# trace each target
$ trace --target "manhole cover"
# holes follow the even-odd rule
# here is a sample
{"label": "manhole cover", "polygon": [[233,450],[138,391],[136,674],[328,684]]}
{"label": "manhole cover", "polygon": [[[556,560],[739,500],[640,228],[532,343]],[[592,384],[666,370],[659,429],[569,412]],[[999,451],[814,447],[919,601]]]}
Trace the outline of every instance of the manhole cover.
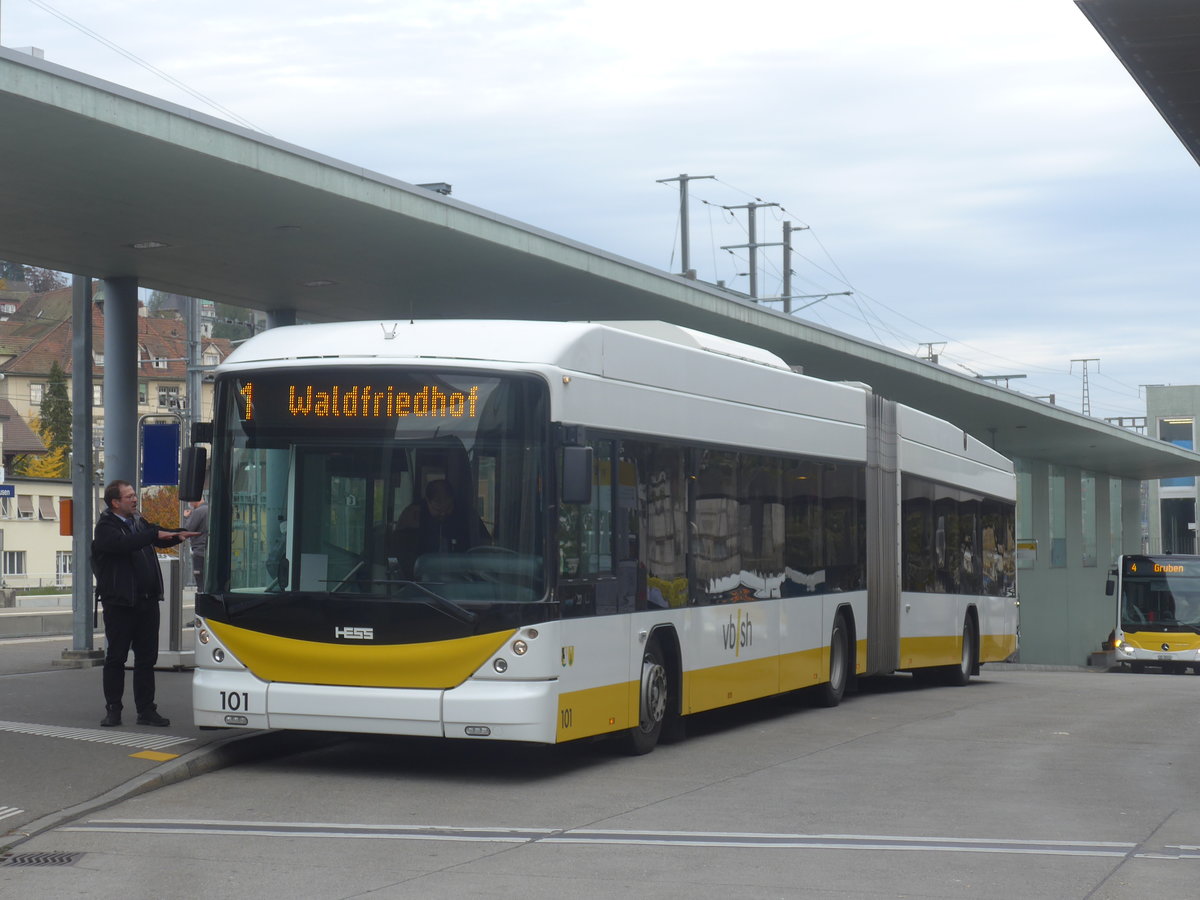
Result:
{"label": "manhole cover", "polygon": [[0,856],[0,867],[13,867],[22,866],[29,867],[68,866],[73,864],[84,854],[76,852],[30,852],[12,854],[8,856]]}

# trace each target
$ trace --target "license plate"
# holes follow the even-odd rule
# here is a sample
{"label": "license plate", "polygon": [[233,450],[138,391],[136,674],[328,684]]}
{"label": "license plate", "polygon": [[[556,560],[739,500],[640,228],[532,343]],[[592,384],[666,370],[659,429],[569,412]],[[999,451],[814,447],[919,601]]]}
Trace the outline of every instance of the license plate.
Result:
{"label": "license plate", "polygon": [[1156,658],[1160,661],[1169,661],[1173,658],[1169,655],[1165,654],[1161,654]]}

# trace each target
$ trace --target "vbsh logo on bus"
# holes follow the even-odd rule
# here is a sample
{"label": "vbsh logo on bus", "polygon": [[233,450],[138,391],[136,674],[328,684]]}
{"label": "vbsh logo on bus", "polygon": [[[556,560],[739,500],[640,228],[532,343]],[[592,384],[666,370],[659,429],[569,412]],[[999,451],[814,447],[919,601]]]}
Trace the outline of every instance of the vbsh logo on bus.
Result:
{"label": "vbsh logo on bus", "polygon": [[736,622],[733,613],[730,614],[728,623],[721,626],[723,646],[725,650],[733,650],[735,657],[739,656],[741,649],[750,647],[753,642],[753,631],[752,622],[748,614],[739,609]]}

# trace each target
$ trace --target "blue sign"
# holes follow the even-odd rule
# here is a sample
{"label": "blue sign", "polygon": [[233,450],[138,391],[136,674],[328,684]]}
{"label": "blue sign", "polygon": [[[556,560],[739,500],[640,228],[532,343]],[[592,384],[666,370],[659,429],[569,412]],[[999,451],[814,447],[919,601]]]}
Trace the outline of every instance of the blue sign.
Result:
{"label": "blue sign", "polygon": [[14,498],[16,495],[16,489],[15,485],[9,484],[0,484],[0,498]]}
{"label": "blue sign", "polygon": [[142,486],[178,485],[179,475],[180,424],[176,422],[159,424],[142,423],[142,465],[140,482]]}

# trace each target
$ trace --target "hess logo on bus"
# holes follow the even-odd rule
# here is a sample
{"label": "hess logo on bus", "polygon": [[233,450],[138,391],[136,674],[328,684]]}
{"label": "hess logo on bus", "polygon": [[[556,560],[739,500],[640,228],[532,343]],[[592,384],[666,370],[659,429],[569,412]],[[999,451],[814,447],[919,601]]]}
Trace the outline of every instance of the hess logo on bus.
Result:
{"label": "hess logo on bus", "polygon": [[373,640],[373,627],[335,627],[335,638],[353,640]]}

